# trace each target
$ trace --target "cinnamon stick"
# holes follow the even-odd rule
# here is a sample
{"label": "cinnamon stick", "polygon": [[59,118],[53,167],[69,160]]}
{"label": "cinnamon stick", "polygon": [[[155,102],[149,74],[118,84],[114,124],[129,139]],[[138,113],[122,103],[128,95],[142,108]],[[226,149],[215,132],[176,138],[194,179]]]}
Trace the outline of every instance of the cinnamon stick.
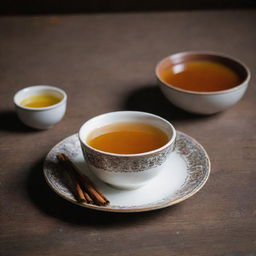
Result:
{"label": "cinnamon stick", "polygon": [[59,158],[64,163],[65,161],[65,165],[67,169],[77,180],[81,187],[82,189],[83,187],[84,196],[87,202],[93,201],[96,205],[104,206],[108,204],[109,204],[109,200],[98,190],[90,179],[85,175],[80,173],[78,169],[77,168],[66,155],[62,153],[57,156],[58,160]]}
{"label": "cinnamon stick", "polygon": [[89,178],[85,175],[80,175],[82,176],[81,179],[85,181],[83,182],[87,184],[87,189],[90,189],[91,191],[95,191],[95,193],[99,195],[101,198],[107,202],[108,205],[109,201],[98,189],[97,189]]}
{"label": "cinnamon stick", "polygon": [[[80,202],[87,201],[87,199],[85,197],[83,190],[82,190],[80,185],[75,177],[72,173],[73,172],[68,172],[68,175],[72,184],[71,188],[77,201]],[[58,155],[57,158],[62,164],[62,166],[65,160],[61,155]]]}
{"label": "cinnamon stick", "polygon": [[93,200],[92,199],[86,191],[83,191],[83,193],[87,203],[92,204],[93,204]]}

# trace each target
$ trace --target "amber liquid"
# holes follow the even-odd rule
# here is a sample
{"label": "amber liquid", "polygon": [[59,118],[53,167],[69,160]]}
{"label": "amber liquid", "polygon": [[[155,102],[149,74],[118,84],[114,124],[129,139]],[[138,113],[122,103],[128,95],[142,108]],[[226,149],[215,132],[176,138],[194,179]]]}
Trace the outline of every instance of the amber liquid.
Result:
{"label": "amber liquid", "polygon": [[134,154],[146,152],[154,150],[163,146],[168,142],[168,136],[160,129],[148,124],[140,123],[134,123],[117,123],[109,125],[99,128],[95,130],[89,135],[87,139],[87,143],[92,147],[99,150],[112,153],[123,154]]}
{"label": "amber liquid", "polygon": [[61,101],[61,99],[52,95],[49,95],[44,94],[40,95],[36,95],[32,96],[26,98],[20,102],[20,105],[27,107],[36,108],[47,107],[56,104]]}
{"label": "amber liquid", "polygon": [[162,79],[167,83],[179,88],[191,91],[204,92],[211,92],[224,90],[229,89],[240,84],[241,80],[239,76],[230,68],[220,63],[212,61],[191,61],[180,64],[175,65],[170,68],[166,68],[161,75]]}

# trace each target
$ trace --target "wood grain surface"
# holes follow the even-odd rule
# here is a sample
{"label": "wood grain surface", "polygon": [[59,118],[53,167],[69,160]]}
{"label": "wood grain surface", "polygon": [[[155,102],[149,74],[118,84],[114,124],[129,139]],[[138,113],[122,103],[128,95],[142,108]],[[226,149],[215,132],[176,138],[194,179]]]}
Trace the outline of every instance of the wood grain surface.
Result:
{"label": "wood grain surface", "polygon": [[[131,255],[206,256],[256,256],[256,171],[255,167],[256,149],[256,94],[255,90],[256,46],[256,11],[240,11],[209,11],[120,14],[74,15],[60,16],[0,17],[0,118],[1,122],[0,149],[0,256],[24,256],[37,255],[58,256],[83,255],[126,256]],[[201,191],[191,198],[175,206],[158,211],[134,214],[120,214],[96,212],[72,205],[56,195],[49,189],[42,175],[42,163],[48,151],[58,142],[71,134],[76,133],[83,122],[96,115],[114,110],[140,110],[157,114],[171,121],[177,129],[188,134],[198,140],[206,148],[212,163],[212,170],[209,180]],[[246,63],[253,73],[250,87],[241,101],[232,108],[222,113],[211,116],[199,116],[186,113],[170,104],[163,96],[156,85],[154,70],[156,63],[167,55],[186,50],[208,50],[220,52],[236,57]],[[58,86],[64,89],[68,95],[68,108],[64,120],[51,129],[44,131],[36,131],[26,127],[20,123],[15,114],[12,98],[18,89],[35,84],[46,84]]]}

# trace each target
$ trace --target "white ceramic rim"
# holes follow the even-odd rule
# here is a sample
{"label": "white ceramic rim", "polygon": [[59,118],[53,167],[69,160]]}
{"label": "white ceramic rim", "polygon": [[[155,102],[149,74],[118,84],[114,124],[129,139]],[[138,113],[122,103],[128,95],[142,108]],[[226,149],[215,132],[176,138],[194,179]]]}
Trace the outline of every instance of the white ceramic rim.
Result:
{"label": "white ceramic rim", "polygon": [[[32,86],[26,87],[16,92],[13,99],[14,103],[17,107],[25,110],[36,111],[48,110],[56,108],[61,105],[65,103],[67,100],[67,95],[64,90],[61,89],[57,87],[48,85],[36,85]],[[23,92],[31,90],[39,90],[42,89],[48,89],[54,91],[56,91],[63,95],[63,98],[57,103],[53,105],[46,107],[41,107],[37,108],[29,107],[22,106],[17,100],[18,95],[22,93]]]}
{"label": "white ceramic rim", "polygon": [[[164,58],[157,63],[155,70],[155,74],[157,78],[161,83],[169,88],[174,90],[191,94],[202,95],[209,95],[222,94],[229,93],[238,89],[239,89],[249,82],[251,75],[249,68],[241,61],[236,58],[220,53],[219,53],[212,51],[184,51],[186,52],[181,52],[170,55]],[[219,91],[205,92],[200,92],[187,90],[176,87],[170,84],[165,82],[160,76],[158,73],[159,67],[164,61],[175,56],[176,55],[191,55],[189,54],[194,55],[194,54],[201,55],[211,55],[213,56],[225,58],[235,62],[239,65],[245,70],[247,74],[245,80],[243,80],[240,84],[229,89]]]}
{"label": "white ceramic rim", "polygon": [[[113,111],[115,112],[110,112],[99,115],[92,118],[86,121],[81,127],[78,133],[78,136],[81,143],[85,146],[98,153],[110,156],[123,157],[139,157],[146,156],[151,154],[156,153],[164,149],[170,145],[175,142],[176,136],[176,131],[172,124],[170,122],[163,118],[159,116],[150,113],[139,111]],[[172,136],[168,142],[164,145],[161,147],[154,150],[136,154],[120,154],[107,152],[96,149],[87,144],[86,141],[82,141],[81,134],[83,129],[87,123],[95,119],[101,118],[107,115],[114,114],[116,113],[137,113],[146,115],[157,119],[165,123],[171,128],[172,132]],[[119,122],[115,122],[113,123],[117,123]]]}

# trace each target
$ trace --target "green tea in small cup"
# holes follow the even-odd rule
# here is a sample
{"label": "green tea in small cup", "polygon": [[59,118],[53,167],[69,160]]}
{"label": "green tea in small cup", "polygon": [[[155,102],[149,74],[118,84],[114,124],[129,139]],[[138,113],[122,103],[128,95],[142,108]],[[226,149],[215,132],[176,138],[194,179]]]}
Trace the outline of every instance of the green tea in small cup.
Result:
{"label": "green tea in small cup", "polygon": [[61,100],[61,98],[53,95],[47,94],[38,94],[40,95],[35,95],[27,97],[20,102],[20,106],[21,105],[25,107],[37,108],[48,107],[56,104],[60,102]]}
{"label": "green tea in small cup", "polygon": [[65,92],[61,89],[57,87],[46,85],[37,85],[33,86],[30,86],[20,90],[16,93],[13,100],[15,105],[17,115],[22,122],[26,125],[33,128],[38,129],[47,129],[51,127],[60,121],[64,116],[66,110],[67,100],[67,96]]}

